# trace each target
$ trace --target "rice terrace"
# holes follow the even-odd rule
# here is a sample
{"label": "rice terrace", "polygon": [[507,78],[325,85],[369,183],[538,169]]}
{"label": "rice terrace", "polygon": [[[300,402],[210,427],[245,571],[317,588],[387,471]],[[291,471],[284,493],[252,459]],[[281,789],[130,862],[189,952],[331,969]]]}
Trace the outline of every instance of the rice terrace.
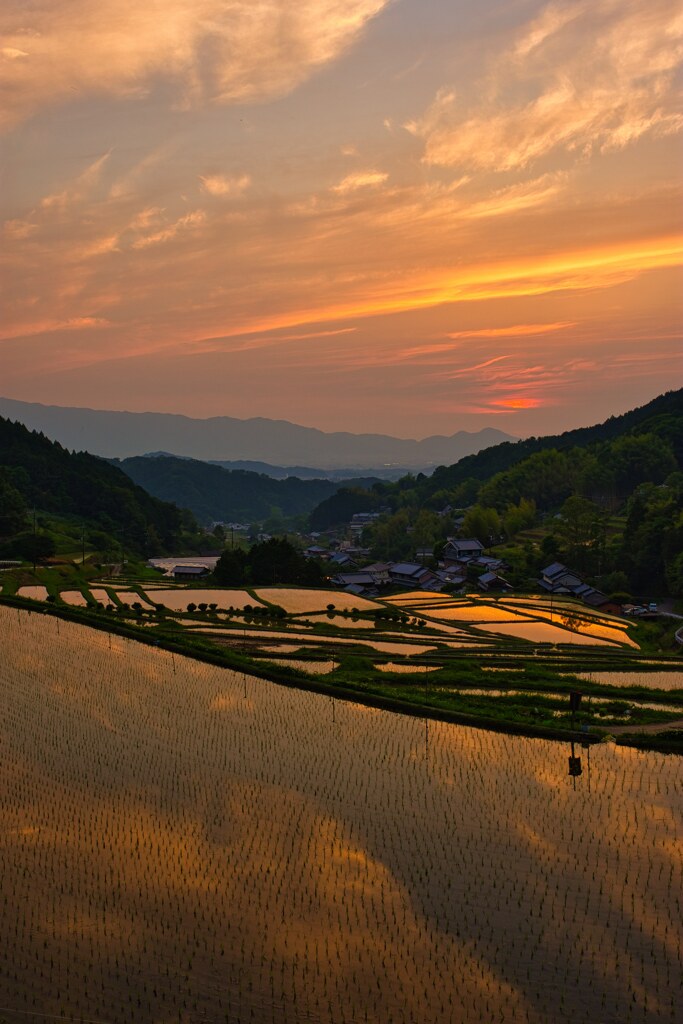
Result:
{"label": "rice terrace", "polygon": [[42,592],[7,594],[0,607],[1,683],[5,704],[0,761],[0,874],[3,904],[0,981],[4,1019],[188,1022],[428,1022],[677,1021],[683,992],[680,933],[683,874],[680,761],[676,754],[683,708],[680,662],[641,649],[642,626],[534,598],[498,600],[413,593],[374,602],[335,592],[288,589],[189,591],[128,579],[56,594],[48,605]]}

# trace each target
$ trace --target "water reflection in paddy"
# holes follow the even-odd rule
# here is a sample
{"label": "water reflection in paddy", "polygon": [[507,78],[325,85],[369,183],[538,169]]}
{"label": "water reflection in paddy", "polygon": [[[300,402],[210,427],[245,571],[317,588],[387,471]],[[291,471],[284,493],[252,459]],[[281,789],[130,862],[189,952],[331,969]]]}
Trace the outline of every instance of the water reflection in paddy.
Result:
{"label": "water reflection in paddy", "polygon": [[72,591],[61,591],[59,596],[62,601],[72,606],[84,607],[88,605],[88,601],[81,591],[70,590]]}
{"label": "water reflection in paddy", "polygon": [[587,673],[578,673],[578,678],[598,683],[621,687],[637,686],[665,690],[683,690],[683,671],[677,671],[644,672],[634,671],[598,671]]}
{"label": "water reflection in paddy", "polygon": [[598,645],[603,644],[613,646],[610,641],[597,637],[560,628],[551,624],[529,620],[525,623],[483,623],[478,626],[481,630],[539,643],[590,645]]}
{"label": "water reflection in paddy", "polygon": [[338,611],[343,610],[351,611],[354,607],[360,610],[376,610],[382,606],[375,602],[355,595],[340,591],[285,588],[259,588],[255,591],[264,601],[279,605],[289,613],[304,613],[324,610],[328,604],[333,604]]}
{"label": "water reflection in paddy", "polygon": [[606,625],[604,622],[599,622],[583,616],[576,610],[551,610],[546,608],[542,610],[529,611],[529,614],[533,614],[536,618],[556,624],[574,632],[610,640],[636,648],[639,646],[628,635],[626,631],[628,627],[627,623]]}
{"label": "water reflection in paddy", "polygon": [[241,608],[248,604],[260,607],[262,603],[243,590],[195,589],[154,589],[148,588],[147,593],[151,600],[175,611],[185,611],[189,603],[197,605],[201,602],[209,604],[215,602],[220,609],[225,609],[230,607]]}
{"label": "water reflection in paddy", "polygon": [[40,585],[26,585],[18,588],[16,592],[17,596],[37,600],[44,601],[47,597],[47,587]]}
{"label": "water reflection in paddy", "polygon": [[68,623],[0,609],[0,678],[5,712],[0,719],[0,828],[3,861],[0,894],[15,910],[0,917],[0,959],[3,1005],[112,1022],[189,1020],[393,1024],[603,1022],[675,1023],[680,1006],[681,780],[678,759],[601,744],[583,752],[582,775],[567,776],[569,744],[523,739],[387,713],[275,685]]}

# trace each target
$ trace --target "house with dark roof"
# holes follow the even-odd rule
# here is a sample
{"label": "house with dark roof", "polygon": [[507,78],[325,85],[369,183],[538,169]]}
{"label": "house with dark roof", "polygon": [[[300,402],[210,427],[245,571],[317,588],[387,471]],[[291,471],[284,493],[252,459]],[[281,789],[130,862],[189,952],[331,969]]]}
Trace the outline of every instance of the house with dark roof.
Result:
{"label": "house with dark roof", "polygon": [[487,592],[492,591],[510,591],[513,589],[511,584],[501,576],[494,572],[490,571],[480,576],[477,582],[478,587],[482,590]]}
{"label": "house with dark roof", "polygon": [[467,581],[467,572],[466,567],[453,565],[451,568],[437,568],[434,572],[436,576],[440,581],[443,587],[456,588],[464,586]]}
{"label": "house with dark roof", "polygon": [[551,594],[570,595],[578,598],[588,605],[594,607],[602,607],[609,603],[608,597],[603,593],[587,584],[576,574],[561,563],[555,562],[543,569],[541,577],[537,582],[540,588]]}
{"label": "house with dark roof", "polygon": [[206,565],[196,565],[180,564],[173,567],[172,574],[175,579],[193,579],[200,578],[209,574],[210,570]]}
{"label": "house with dark roof", "polygon": [[420,564],[403,562],[390,565],[389,572],[390,579],[393,584],[416,589],[439,591],[442,585],[437,576],[431,570]]}
{"label": "house with dark roof", "polygon": [[481,556],[484,550],[484,546],[477,538],[449,538],[443,550],[442,556],[445,563],[452,562],[468,562]]}
{"label": "house with dark roof", "polygon": [[331,582],[337,587],[351,593],[357,594],[376,595],[378,591],[376,583],[372,574],[366,571],[358,572],[340,572],[331,578]]}

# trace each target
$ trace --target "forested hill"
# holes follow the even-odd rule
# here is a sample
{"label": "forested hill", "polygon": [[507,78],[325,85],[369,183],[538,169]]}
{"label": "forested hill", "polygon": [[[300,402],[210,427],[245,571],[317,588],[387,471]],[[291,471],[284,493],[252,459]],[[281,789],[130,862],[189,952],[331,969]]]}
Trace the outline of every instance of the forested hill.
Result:
{"label": "forested hill", "polygon": [[[138,484],[160,499],[173,502],[191,510],[202,523],[263,520],[276,515],[289,516],[307,514],[319,503],[337,491],[342,483],[324,479],[302,480],[294,476],[279,481],[267,475],[246,470],[230,470],[203,461],[160,455],[111,460]],[[348,482],[367,487],[374,483],[374,478],[366,478]]]}
{"label": "forested hill", "polygon": [[439,509],[446,505],[467,506],[476,501],[495,507],[518,501],[521,497],[535,501],[539,509],[552,509],[574,492],[613,506],[626,499],[639,483],[659,482],[672,472],[683,467],[683,388],[660,396],[646,405],[594,426],[543,437],[533,437],[514,443],[505,442],[462,459],[454,465],[438,467],[429,477],[421,474],[405,477],[393,484],[377,484],[368,492],[344,489],[320,505],[311,515],[312,528],[321,529],[347,519],[352,512],[369,510],[388,505],[394,509],[405,506]]}
{"label": "forested hill", "polygon": [[75,453],[18,423],[0,417],[0,537],[6,538],[26,527],[28,514],[34,509],[68,519],[78,518],[85,526],[125,539],[126,546],[144,551],[152,546],[170,550],[178,544],[184,529],[194,530],[195,525],[190,514],[151,496],[120,470],[102,459],[84,452]]}
{"label": "forested hill", "polygon": [[450,467],[439,467],[429,479],[436,485],[453,486],[471,478],[482,481],[508,469],[537,452],[552,449],[565,452],[573,448],[584,448],[613,440],[626,435],[654,434],[670,442],[679,465],[683,465],[683,388],[660,395],[649,403],[619,416],[611,417],[599,424],[554,435],[528,438],[514,443],[506,442],[464,458]]}

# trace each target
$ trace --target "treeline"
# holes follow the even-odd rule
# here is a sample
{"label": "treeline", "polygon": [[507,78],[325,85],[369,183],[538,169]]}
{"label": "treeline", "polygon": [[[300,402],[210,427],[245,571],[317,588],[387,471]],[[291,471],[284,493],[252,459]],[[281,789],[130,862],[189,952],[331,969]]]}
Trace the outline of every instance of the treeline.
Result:
{"label": "treeline", "polygon": [[30,431],[23,425],[0,417],[0,545],[6,558],[15,548],[19,555],[31,544],[33,510],[80,523],[104,543],[113,536],[128,548],[148,555],[174,549],[196,533],[197,526],[191,514],[172,505],[158,500],[133,483],[127,475],[104,460],[83,452],[71,452],[37,432]]}
{"label": "treeline", "polygon": [[285,537],[276,537],[255,544],[248,550],[238,548],[225,550],[216,564],[213,575],[216,583],[226,586],[239,585],[260,585],[295,584],[303,586],[318,586],[323,582],[324,576],[321,566],[315,561],[304,557]]}

